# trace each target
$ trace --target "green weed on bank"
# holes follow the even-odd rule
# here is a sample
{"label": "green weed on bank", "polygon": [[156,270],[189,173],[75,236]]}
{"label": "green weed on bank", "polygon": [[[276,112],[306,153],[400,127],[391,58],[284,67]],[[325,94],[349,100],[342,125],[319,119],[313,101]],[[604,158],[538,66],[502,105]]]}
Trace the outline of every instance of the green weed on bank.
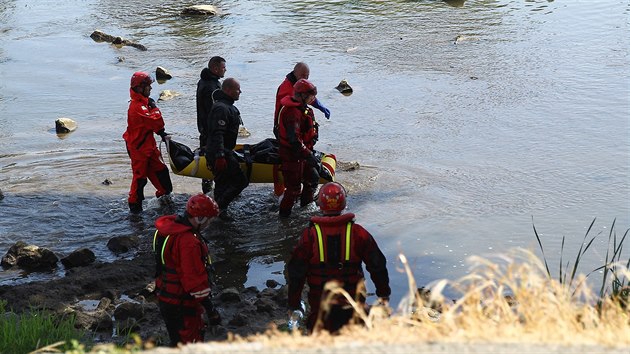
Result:
{"label": "green weed on bank", "polygon": [[71,349],[72,345],[71,340],[84,338],[84,333],[74,328],[74,316],[59,318],[52,314],[42,310],[33,310],[20,314],[13,313],[7,307],[6,301],[0,299],[0,353],[7,354],[29,353],[56,343],[59,351],[65,351]]}

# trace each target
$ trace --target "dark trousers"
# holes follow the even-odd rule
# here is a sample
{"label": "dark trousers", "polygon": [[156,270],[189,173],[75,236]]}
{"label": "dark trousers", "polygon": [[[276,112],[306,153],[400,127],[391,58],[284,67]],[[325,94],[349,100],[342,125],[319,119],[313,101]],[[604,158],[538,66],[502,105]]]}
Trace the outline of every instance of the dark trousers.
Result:
{"label": "dark trousers", "polygon": [[178,343],[184,343],[203,342],[204,332],[204,325],[202,315],[204,310],[201,306],[191,307],[171,304],[159,301],[159,306],[160,312],[165,322],[169,336],[171,347],[176,347]]}
{"label": "dark trousers", "polygon": [[[241,170],[239,162],[234,155],[233,151],[226,151],[226,156],[227,166],[225,170],[215,176],[214,181],[215,185],[214,192],[214,198],[218,205],[221,211],[225,210],[234,199],[248,186],[249,182],[243,171]],[[214,160],[212,160],[212,165],[214,165]]]}

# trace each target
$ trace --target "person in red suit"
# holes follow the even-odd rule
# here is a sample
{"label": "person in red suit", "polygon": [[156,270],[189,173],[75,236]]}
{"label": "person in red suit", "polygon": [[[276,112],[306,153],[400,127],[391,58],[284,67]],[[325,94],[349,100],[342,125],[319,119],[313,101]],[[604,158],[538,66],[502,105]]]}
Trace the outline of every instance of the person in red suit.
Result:
{"label": "person in red suit", "polygon": [[202,318],[205,312],[209,325],[218,325],[221,320],[220,315],[210,300],[211,292],[209,277],[212,265],[210,261],[207,243],[200,233],[219,212],[219,207],[213,199],[203,194],[197,194],[188,200],[183,216],[173,215],[162,216],[156,220],[155,225],[157,229],[154,236],[153,249],[156,260],[156,288],[160,311],[166,325],[170,340],[170,345],[174,347],[179,343],[203,342],[205,324]]}
{"label": "person in red suit", "polygon": [[318,184],[320,164],[314,154],[313,148],[318,138],[318,126],[314,119],[313,110],[307,106],[316,99],[317,89],[312,83],[304,79],[300,79],[295,83],[293,96],[286,96],[281,101],[281,107],[278,113],[278,130],[279,156],[281,160],[281,170],[284,184],[286,188],[280,204],[279,213],[280,217],[289,217],[294,203],[299,196],[302,207],[313,201],[314,194]]}
{"label": "person in red suit", "polygon": [[156,189],[155,197],[160,197],[171,193],[173,189],[168,169],[163,162],[154,137],[154,133],[160,135],[164,141],[169,138],[164,129],[164,122],[161,112],[150,95],[153,80],[146,72],[137,72],[132,75],[130,87],[130,93],[131,99],[128,110],[127,128],[123,136],[130,159],[133,175],[128,200],[129,208],[131,213],[138,213],[142,211],[142,202],[144,198],[144,187],[149,179]]}
{"label": "person in red suit", "polygon": [[[365,304],[365,294],[357,294],[357,284],[365,278],[362,267],[364,263],[376,288],[376,293],[381,303],[387,303],[391,292],[385,258],[372,235],[360,225],[355,222],[355,215],[351,213],[341,214],[346,206],[346,193],[342,185],[330,181],[320,188],[317,201],[323,216],[315,216],[310,219],[310,225],[304,229],[287,265],[288,275],[288,308],[290,313],[301,310],[301,296],[305,282],[309,284],[308,301],[310,312],[306,322],[309,332],[313,331],[318,318],[324,285],[329,281],[337,281],[342,283],[344,288],[353,298],[358,299],[361,304]],[[321,326],[332,333],[336,332],[352,318],[353,310],[342,297],[336,297],[332,303],[332,307],[322,319]]]}

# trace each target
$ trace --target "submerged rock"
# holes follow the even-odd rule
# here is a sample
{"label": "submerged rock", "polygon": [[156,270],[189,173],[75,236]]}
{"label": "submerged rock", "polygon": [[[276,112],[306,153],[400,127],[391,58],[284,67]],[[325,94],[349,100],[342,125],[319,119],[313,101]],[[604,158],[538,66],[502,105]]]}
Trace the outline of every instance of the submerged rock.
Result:
{"label": "submerged rock", "polygon": [[163,90],[159,95],[158,101],[162,101],[169,100],[178,96],[180,96],[182,95],[178,92],[170,90]]}
{"label": "submerged rock", "polygon": [[107,42],[119,46],[130,46],[146,52],[147,49],[144,45],[125,39],[119,36],[113,36],[105,33],[99,30],[95,30],[90,36],[94,41],[99,42]]}
{"label": "submerged rock", "polygon": [[194,16],[213,16],[218,14],[218,10],[215,6],[211,5],[194,5],[184,9],[181,14],[183,15]]}
{"label": "submerged rock", "polygon": [[70,118],[61,117],[63,118],[58,118],[55,122],[55,129],[57,134],[64,134],[72,132],[76,130],[77,128],[77,123],[73,120]]}

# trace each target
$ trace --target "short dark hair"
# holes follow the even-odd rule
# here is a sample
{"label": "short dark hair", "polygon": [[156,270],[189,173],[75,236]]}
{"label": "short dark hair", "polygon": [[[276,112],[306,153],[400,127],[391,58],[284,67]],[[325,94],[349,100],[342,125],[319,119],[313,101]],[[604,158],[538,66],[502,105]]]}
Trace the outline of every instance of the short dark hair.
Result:
{"label": "short dark hair", "polygon": [[214,56],[209,60],[208,64],[208,68],[212,68],[212,66],[214,66],[218,65],[223,62],[226,62],[225,59],[219,56]]}

